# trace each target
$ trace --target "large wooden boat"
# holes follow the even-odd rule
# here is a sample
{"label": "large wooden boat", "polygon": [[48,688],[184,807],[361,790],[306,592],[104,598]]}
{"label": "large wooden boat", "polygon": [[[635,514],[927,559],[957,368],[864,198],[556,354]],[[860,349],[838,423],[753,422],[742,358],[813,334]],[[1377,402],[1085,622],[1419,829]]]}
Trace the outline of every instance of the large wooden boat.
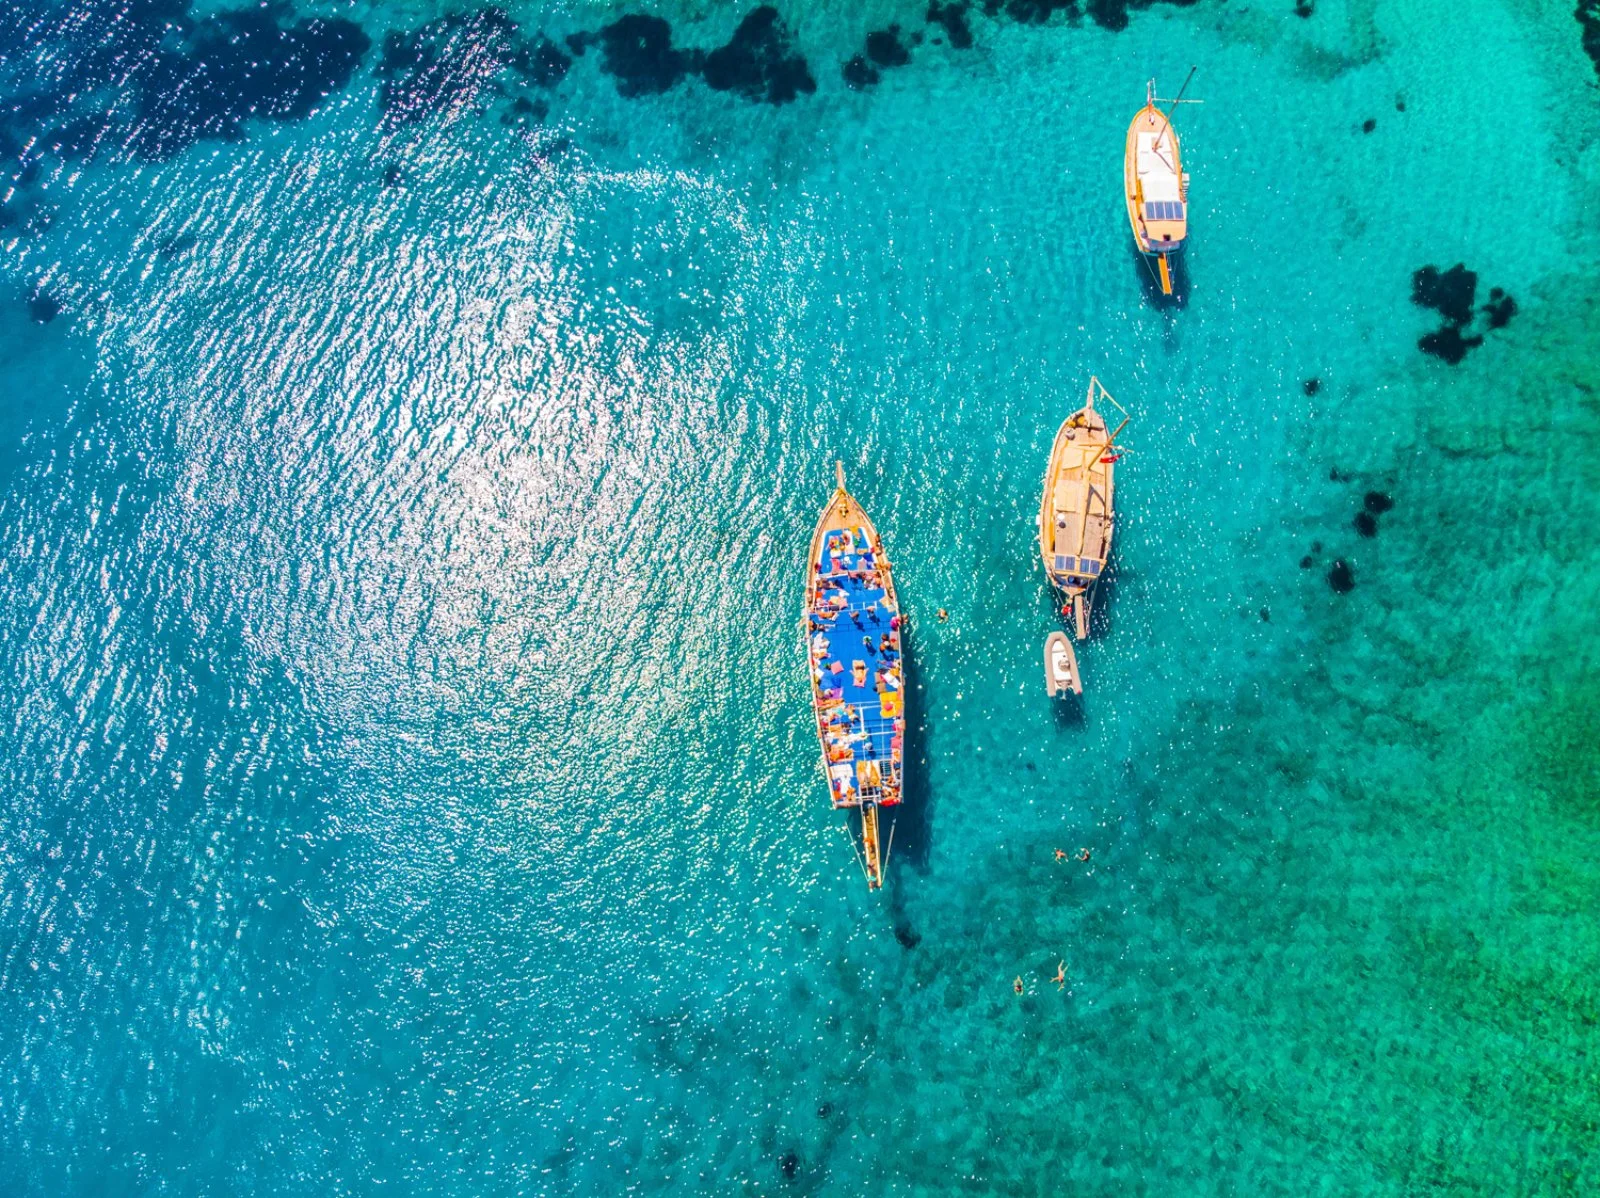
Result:
{"label": "large wooden boat", "polygon": [[1114,448],[1115,438],[1127,424],[1126,415],[1116,430],[1110,430],[1096,400],[1104,399],[1114,406],[1118,405],[1096,378],[1091,378],[1085,405],[1065,420],[1056,434],[1045,478],[1039,522],[1043,566],[1052,585],[1065,595],[1080,640],[1088,636],[1090,596],[1104,570],[1110,554],[1114,524],[1114,466],[1120,455]]}
{"label": "large wooden boat", "polygon": [[1168,113],[1160,110],[1152,80],[1147,86],[1147,104],[1131,121],[1125,143],[1124,177],[1127,212],[1138,249],[1149,260],[1154,260],[1157,278],[1163,294],[1172,295],[1173,289],[1169,258],[1183,247],[1187,234],[1187,197],[1189,177],[1183,170],[1179,140]]}
{"label": "large wooden boat", "polygon": [[870,888],[881,887],[884,853],[880,850],[879,809],[901,803],[905,713],[904,673],[902,666],[902,623],[887,556],[877,529],[845,487],[842,465],[837,465],[837,488],[824,506],[811,542],[807,571],[805,626],[814,715],[833,807],[858,810],[861,822],[860,860]]}

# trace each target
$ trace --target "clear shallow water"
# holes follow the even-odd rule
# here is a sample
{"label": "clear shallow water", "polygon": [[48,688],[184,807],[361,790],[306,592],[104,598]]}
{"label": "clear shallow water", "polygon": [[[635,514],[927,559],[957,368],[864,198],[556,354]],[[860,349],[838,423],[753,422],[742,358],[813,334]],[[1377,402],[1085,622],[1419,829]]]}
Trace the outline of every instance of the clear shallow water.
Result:
{"label": "clear shallow water", "polygon": [[[973,48],[910,44],[920,9],[783,11],[816,89],[777,106],[678,77],[665,92],[624,98],[594,44],[549,88],[506,70],[453,70],[455,112],[420,87],[412,122],[381,106],[384,31],[419,28],[442,8],[305,8],[357,22],[373,43],[316,113],[202,139],[129,83],[95,153],[48,155],[7,201],[0,667],[6,677],[0,867],[0,1154],[26,1193],[645,1192],[1585,1193],[1596,1188],[1596,826],[1594,288],[1568,250],[1596,196],[1594,73],[1571,13],[1489,3],[1318,4],[1312,16],[1218,4],[1132,12],[1126,30],[970,14]],[[818,773],[797,633],[800,558],[837,456],[886,537],[913,628],[920,758],[882,895],[866,894]],[[1134,413],[1116,566],[1076,710],[1043,699],[1038,646],[1054,624],[1030,529],[1048,440],[1095,372]],[[1175,82],[1196,62],[1202,106],[1181,113],[1195,187],[1187,304],[1152,308],[1114,194],[1120,136],[1150,74]],[[1441,317],[1411,303],[1412,271],[1461,262],[1516,298],[1518,314],[1453,367],[1416,349]],[[62,127],[25,104],[85,57],[83,30],[9,30],[10,133]],[[895,20],[912,61],[850,91],[839,68]],[[743,14],[662,8],[678,48],[723,45]],[[599,29],[621,9],[515,10],[527,36]],[[1369,540],[1351,524],[1369,489],[1394,498]],[[1341,596],[1325,575],[1342,556],[1357,584]],[[1088,868],[1052,855],[1088,844]]]}

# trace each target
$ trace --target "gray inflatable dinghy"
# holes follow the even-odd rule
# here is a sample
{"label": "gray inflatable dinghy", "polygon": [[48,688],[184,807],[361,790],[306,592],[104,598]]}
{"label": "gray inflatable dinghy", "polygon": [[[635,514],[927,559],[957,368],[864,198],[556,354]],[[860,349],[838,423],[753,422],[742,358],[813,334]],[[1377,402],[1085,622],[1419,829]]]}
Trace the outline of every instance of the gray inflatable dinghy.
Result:
{"label": "gray inflatable dinghy", "polygon": [[1070,640],[1062,631],[1055,631],[1046,639],[1044,651],[1045,678],[1049,694],[1053,697],[1068,693],[1082,695],[1082,685],[1074,650]]}

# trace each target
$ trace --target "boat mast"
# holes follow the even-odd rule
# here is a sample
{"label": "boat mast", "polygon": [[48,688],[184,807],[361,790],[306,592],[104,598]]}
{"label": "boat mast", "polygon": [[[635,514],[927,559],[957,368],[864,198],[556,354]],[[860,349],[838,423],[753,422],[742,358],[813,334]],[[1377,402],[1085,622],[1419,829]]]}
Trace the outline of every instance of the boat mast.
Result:
{"label": "boat mast", "polygon": [[1170,123],[1172,114],[1176,107],[1182,100],[1183,95],[1192,80],[1198,68],[1197,66],[1192,66],[1184,84],[1170,104],[1165,115]]}

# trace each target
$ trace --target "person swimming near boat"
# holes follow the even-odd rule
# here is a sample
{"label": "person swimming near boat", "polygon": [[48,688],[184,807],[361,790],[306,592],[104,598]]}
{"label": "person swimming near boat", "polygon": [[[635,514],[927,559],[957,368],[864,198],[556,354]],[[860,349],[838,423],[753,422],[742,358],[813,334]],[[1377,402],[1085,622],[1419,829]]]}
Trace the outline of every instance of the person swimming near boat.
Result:
{"label": "person swimming near boat", "polygon": [[1021,996],[1024,992],[1024,984],[1019,974],[1014,980],[1013,985],[1014,993]]}
{"label": "person swimming near boat", "polygon": [[1055,976],[1050,980],[1058,984],[1058,989],[1063,988],[1066,979],[1064,971],[1064,959],[1058,962],[1058,968]]}

